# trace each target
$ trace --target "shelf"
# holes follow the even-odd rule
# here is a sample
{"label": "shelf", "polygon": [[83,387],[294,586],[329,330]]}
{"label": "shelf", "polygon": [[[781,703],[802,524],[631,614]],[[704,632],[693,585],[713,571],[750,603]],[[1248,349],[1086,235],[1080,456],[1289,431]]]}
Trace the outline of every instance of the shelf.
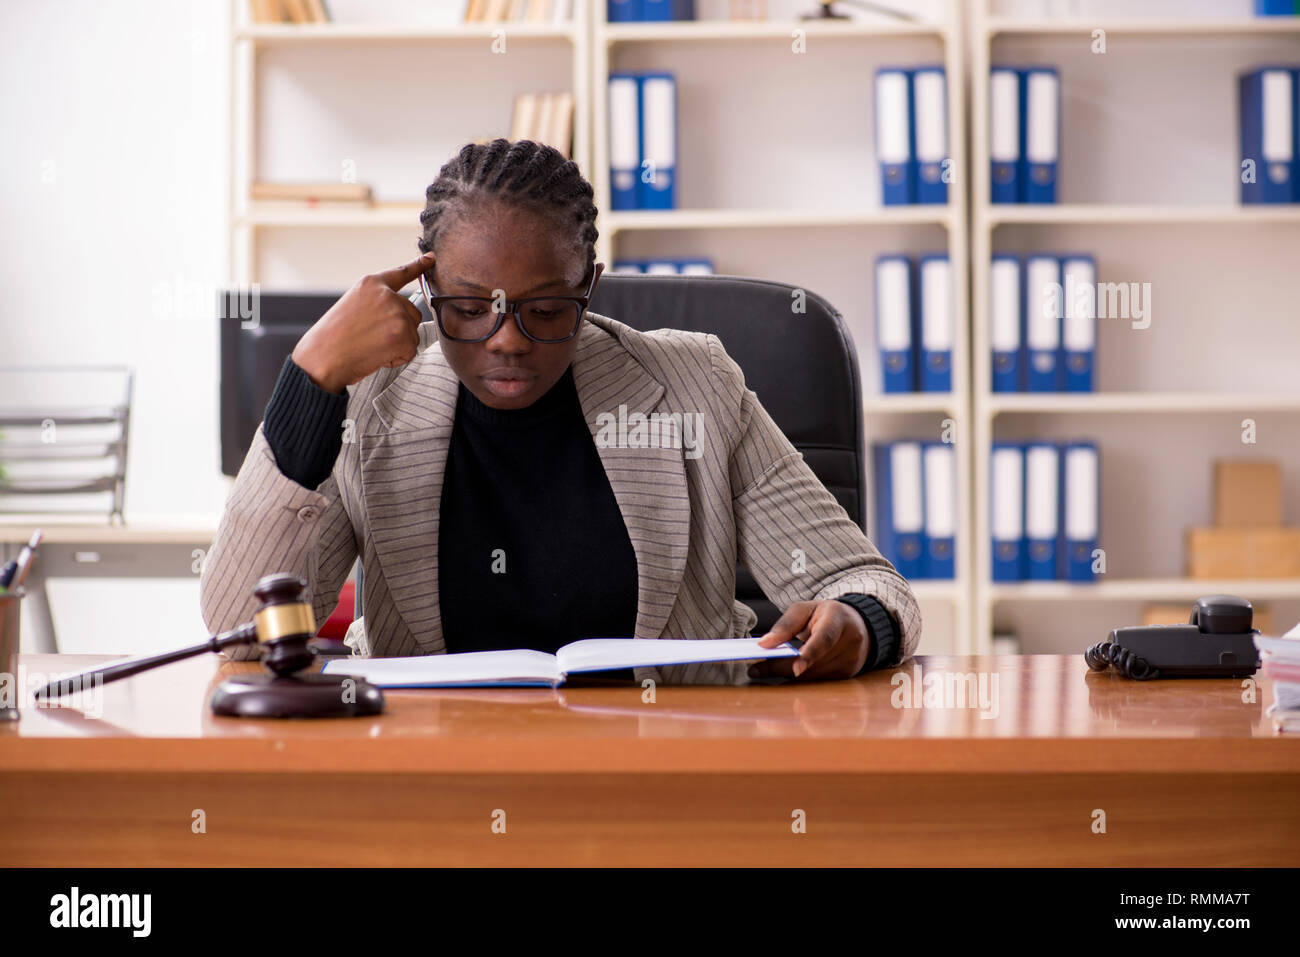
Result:
{"label": "shelf", "polygon": [[908,583],[915,597],[920,601],[929,600],[941,600],[956,601],[963,600],[965,596],[964,589],[958,582],[951,580],[939,580],[909,579]]}
{"label": "shelf", "polygon": [[1224,593],[1237,595],[1253,600],[1276,599],[1300,599],[1300,579],[1217,579],[1157,578],[1101,581],[1094,584],[1062,582],[1001,583],[989,586],[989,597],[994,601],[1134,601],[1193,600],[1205,595]]}
{"label": "shelf", "polygon": [[1234,224],[1300,223],[1300,204],[1245,206],[1221,205],[1205,206],[1173,205],[1043,204],[990,204],[976,211],[977,222],[981,216],[988,226],[1023,224]]}
{"label": "shelf", "polygon": [[247,214],[236,218],[236,224],[258,226],[398,226],[419,230],[419,215],[425,208],[425,202],[379,202],[366,206],[342,203],[322,202],[314,206],[301,202],[282,202],[264,201],[250,204]]}
{"label": "shelf", "polygon": [[984,21],[987,36],[1057,36],[1092,35],[1094,30],[1101,29],[1108,35],[1135,35],[1184,39],[1199,35],[1215,37],[1228,36],[1254,37],[1271,35],[1292,36],[1300,33],[1300,18],[1270,17],[1272,18],[1166,19],[1144,18],[1082,21],[1078,20],[1033,20],[1009,18],[990,18]]}
{"label": "shelf", "polygon": [[1066,413],[1176,413],[1292,411],[1300,412],[1300,395],[1204,392],[1101,392],[1097,393],[1043,393],[995,394],[984,397],[984,407],[990,416],[1002,414]]}
{"label": "shelf", "polygon": [[521,23],[500,23],[435,26],[413,25],[406,27],[396,27],[391,24],[261,24],[235,30],[235,41],[246,41],[258,46],[287,46],[309,44],[352,43],[479,42],[492,39],[495,31],[504,31],[507,41],[574,41],[577,33],[573,24]]}
{"label": "shelf", "polygon": [[936,204],[873,208],[856,211],[839,212],[832,210],[691,209],[623,211],[606,213],[603,229],[609,233],[638,230],[662,230],[752,228],[935,225],[949,227],[951,223],[950,207]]}
{"label": "shelf", "polygon": [[916,413],[954,413],[960,404],[958,398],[950,393],[900,393],[898,394],[880,394],[869,396],[864,400],[864,414],[869,415],[887,413],[899,414]]}
{"label": "shelf", "polygon": [[894,38],[902,36],[932,37],[942,39],[948,35],[947,27],[942,23],[897,21],[823,23],[819,21],[792,21],[734,22],[722,20],[671,23],[621,23],[602,25],[606,44],[641,42],[741,41],[772,40],[789,41],[794,30],[803,30],[807,39],[830,39]]}

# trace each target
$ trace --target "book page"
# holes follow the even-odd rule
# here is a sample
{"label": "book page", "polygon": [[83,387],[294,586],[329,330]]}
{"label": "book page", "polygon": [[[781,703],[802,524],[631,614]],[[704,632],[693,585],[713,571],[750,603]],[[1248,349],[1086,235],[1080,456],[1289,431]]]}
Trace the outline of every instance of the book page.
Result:
{"label": "book page", "polygon": [[552,687],[563,681],[555,657],[547,653],[530,650],[493,651],[406,657],[370,658],[340,658],[327,662],[321,672],[328,674],[344,674],[362,677],[376,686],[392,688],[479,685],[541,685]]}
{"label": "book page", "polygon": [[759,638],[676,639],[601,638],[580,640],[563,646],[555,655],[561,675],[618,668],[653,667],[676,664],[722,661],[794,657],[800,652],[787,643],[774,648],[759,647]]}

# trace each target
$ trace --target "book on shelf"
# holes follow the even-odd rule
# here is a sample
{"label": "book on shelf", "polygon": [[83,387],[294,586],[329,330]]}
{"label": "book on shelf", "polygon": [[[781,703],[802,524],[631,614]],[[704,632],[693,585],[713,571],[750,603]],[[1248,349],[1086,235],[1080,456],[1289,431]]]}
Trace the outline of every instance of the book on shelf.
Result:
{"label": "book on shelf", "polygon": [[794,640],[770,649],[759,645],[759,638],[741,637],[716,639],[672,639],[602,638],[573,641],[559,648],[555,654],[528,649],[505,650],[402,657],[333,659],[323,666],[323,673],[358,676],[380,687],[467,687],[528,686],[559,687],[571,674],[684,664],[798,657],[800,643]]}
{"label": "book on shelf", "polygon": [[876,153],[880,170],[883,205],[946,204],[948,200],[949,151],[947,137],[946,73],[942,64],[908,68],[886,67],[876,71],[874,88]]}
{"label": "book on shelf", "polygon": [[1122,303],[1113,290],[1124,290],[1120,284],[1097,285],[1096,257],[1085,253],[1060,255],[1049,253],[1015,254],[995,253],[990,268],[990,331],[992,392],[1095,392],[1097,319],[1102,308],[1109,314],[1128,311],[1128,297],[1125,291]]}
{"label": "book on shelf", "polygon": [[949,258],[946,253],[930,253],[913,258],[900,254],[883,255],[876,260],[876,336],[882,364],[882,391],[886,393],[952,393],[951,371],[954,327],[952,282]]}
{"label": "book on shelf", "polygon": [[567,158],[571,158],[574,102],[571,92],[539,93],[525,92],[518,95],[515,100],[510,137],[511,141],[530,140],[554,147]]}
{"label": "book on shelf", "polygon": [[374,202],[370,185],[354,183],[283,183],[254,181],[250,187],[250,199],[257,201],[304,201],[310,203],[325,202],[370,205]]}
{"label": "book on shelf", "polygon": [[956,494],[956,455],[952,444],[920,440],[904,440],[872,444],[875,491],[873,540],[882,554],[905,578],[951,580],[955,578]]}
{"label": "book on shelf", "polygon": [[328,23],[330,19],[323,0],[250,0],[253,23]]}
{"label": "book on shelf", "polygon": [[714,275],[716,271],[713,260],[706,257],[700,258],[639,260],[633,259],[617,259],[609,272],[616,273],[646,274],[653,275]]}
{"label": "book on shelf", "polygon": [[[606,17],[608,23],[643,22],[664,22],[696,19],[695,0],[607,0]],[[750,0],[746,2],[730,1],[730,19],[766,19],[765,0]]]}
{"label": "book on shelf", "polygon": [[613,72],[608,77],[609,113],[610,205],[614,211],[641,209],[677,209],[677,157],[678,121],[677,85],[674,74],[662,72]]}
{"label": "book on shelf", "polygon": [[1018,67],[996,64],[990,71],[990,113],[989,136],[991,168],[990,198],[993,203],[1056,203],[1061,121],[1061,83],[1058,69],[1050,66]]}
{"label": "book on shelf", "polygon": [[1100,536],[1100,457],[1094,442],[994,441],[990,457],[992,580],[996,582],[1051,580],[1084,583],[1097,581],[1094,556]]}
{"label": "book on shelf", "polygon": [[567,23],[573,19],[573,0],[468,0],[465,6],[463,21],[467,23]]}

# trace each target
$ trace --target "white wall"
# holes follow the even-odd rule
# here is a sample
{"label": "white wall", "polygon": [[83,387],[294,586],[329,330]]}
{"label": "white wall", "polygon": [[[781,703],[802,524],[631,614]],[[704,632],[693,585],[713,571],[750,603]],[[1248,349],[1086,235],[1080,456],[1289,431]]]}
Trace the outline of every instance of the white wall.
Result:
{"label": "white wall", "polygon": [[[0,5],[0,125],[7,135],[0,156],[0,266],[6,305],[0,317],[0,364],[128,364],[136,373],[125,508],[129,519],[155,515],[219,515],[228,486],[218,467],[217,342],[212,296],[227,275],[227,173],[228,5],[223,1],[134,0],[107,4],[99,0],[8,0]],[[51,590],[59,632],[67,650],[129,651],[176,645],[201,630],[197,580],[166,587],[140,581],[122,585],[57,582]]]}

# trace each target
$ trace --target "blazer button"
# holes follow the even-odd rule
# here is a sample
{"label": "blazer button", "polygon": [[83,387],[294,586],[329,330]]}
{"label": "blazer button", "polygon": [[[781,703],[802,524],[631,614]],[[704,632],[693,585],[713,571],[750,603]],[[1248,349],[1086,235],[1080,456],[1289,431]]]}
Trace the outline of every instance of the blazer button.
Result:
{"label": "blazer button", "polygon": [[308,505],[303,507],[298,510],[298,517],[304,521],[309,521],[315,519],[317,516],[317,507]]}

